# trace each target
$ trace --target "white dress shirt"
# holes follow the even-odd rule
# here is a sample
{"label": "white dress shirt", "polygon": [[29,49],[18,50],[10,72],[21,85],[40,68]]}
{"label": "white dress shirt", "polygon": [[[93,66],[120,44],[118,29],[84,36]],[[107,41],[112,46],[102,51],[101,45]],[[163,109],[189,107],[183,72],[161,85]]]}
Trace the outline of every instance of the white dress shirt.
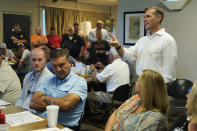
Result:
{"label": "white dress shirt", "polygon": [[119,58],[116,59],[110,64],[105,67],[104,70],[97,74],[96,76],[99,81],[103,83],[104,81],[106,84],[107,92],[111,92],[115,91],[118,87],[122,85],[129,84],[130,80],[129,68],[127,63],[123,61]]}
{"label": "white dress shirt", "polygon": [[[96,33],[96,29],[98,28],[95,28],[93,29],[89,32],[88,39],[91,43],[97,41]],[[107,30],[105,29],[101,29],[102,36],[102,40],[110,41],[109,40],[111,39],[109,35]]]}
{"label": "white dress shirt", "polygon": [[164,76],[165,83],[167,83],[171,82],[176,79],[176,69],[177,51],[177,47],[175,39],[170,35],[166,32],[164,28],[163,28],[151,35],[149,33],[148,35],[141,38],[136,44],[136,45],[127,49],[125,47],[125,52],[123,57],[122,58],[123,60],[127,60],[132,62],[136,60],[136,72],[138,76],[139,76],[144,69],[152,69],[157,71],[162,74],[163,78]]}

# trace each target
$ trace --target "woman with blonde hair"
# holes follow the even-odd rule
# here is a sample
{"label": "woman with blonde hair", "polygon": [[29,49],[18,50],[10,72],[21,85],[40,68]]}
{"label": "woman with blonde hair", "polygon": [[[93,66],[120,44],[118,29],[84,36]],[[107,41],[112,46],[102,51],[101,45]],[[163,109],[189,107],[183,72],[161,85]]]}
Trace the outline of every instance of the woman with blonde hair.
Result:
{"label": "woman with blonde hair", "polygon": [[128,131],[155,130],[153,131],[167,130],[167,119],[166,115],[168,107],[167,93],[166,86],[164,82],[164,80],[161,74],[153,70],[149,69],[147,69],[142,72],[140,76],[136,82],[136,88],[135,90],[137,94],[132,97],[122,104],[110,117],[106,125],[105,131],[117,130],[118,131]]}
{"label": "woman with blonde hair", "polygon": [[190,116],[191,116],[190,122],[188,126],[188,131],[197,131],[197,82],[196,80],[192,88],[191,92],[186,95],[187,99],[186,107],[187,109],[187,115]]}

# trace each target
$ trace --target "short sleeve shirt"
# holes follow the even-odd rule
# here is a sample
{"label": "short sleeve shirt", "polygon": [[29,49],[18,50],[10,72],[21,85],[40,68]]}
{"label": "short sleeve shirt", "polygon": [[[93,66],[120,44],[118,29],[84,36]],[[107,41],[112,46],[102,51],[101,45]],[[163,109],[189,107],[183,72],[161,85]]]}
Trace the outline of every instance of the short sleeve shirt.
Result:
{"label": "short sleeve shirt", "polygon": [[[43,35],[39,36],[36,34],[35,34],[31,36],[31,43],[38,42],[38,41],[41,42],[47,41],[48,43],[48,41],[47,37]],[[34,46],[33,48],[35,48]]]}
{"label": "short sleeve shirt", "polygon": [[107,88],[107,92],[112,92],[117,88],[122,85],[129,84],[130,80],[130,77],[128,64],[123,61],[119,58],[117,59],[116,59],[110,64],[105,67],[104,70],[97,74],[96,76],[99,81],[103,83],[104,81],[106,84]]}
{"label": "short sleeve shirt", "polygon": [[19,106],[26,110],[27,110],[33,113],[37,113],[37,112],[29,107],[30,102],[32,97],[36,90],[36,89],[40,87],[40,84],[43,80],[45,78],[48,76],[54,75],[46,68],[48,67],[45,67],[42,71],[38,72],[34,72],[34,71],[27,74],[24,79],[23,84],[23,88],[22,92],[15,105],[15,106]]}
{"label": "short sleeve shirt", "polygon": [[[85,101],[87,97],[87,84],[85,80],[85,79],[82,78],[71,72],[64,80],[61,80],[55,76],[47,77],[41,84],[37,91],[41,92],[46,95],[48,96],[55,97],[65,97],[67,94],[72,93],[76,94],[81,98],[79,103],[78,103],[71,109],[67,111],[59,111],[58,118],[58,123],[63,125],[66,126],[72,127],[73,126],[77,126],[82,113],[84,110],[85,105]],[[44,112],[40,114],[41,116],[46,117],[47,117],[47,114],[45,110]]]}
{"label": "short sleeve shirt", "polygon": [[26,48],[23,52],[22,57],[20,58],[24,59],[24,62],[26,66],[29,66],[30,64],[30,51],[27,49]]}

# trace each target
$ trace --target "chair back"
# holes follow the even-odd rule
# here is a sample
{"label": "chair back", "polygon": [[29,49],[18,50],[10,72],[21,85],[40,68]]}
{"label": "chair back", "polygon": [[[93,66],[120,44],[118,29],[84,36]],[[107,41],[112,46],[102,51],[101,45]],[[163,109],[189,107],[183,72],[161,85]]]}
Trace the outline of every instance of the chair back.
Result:
{"label": "chair back", "polygon": [[81,115],[81,116],[78,122],[78,125],[73,127],[68,127],[74,131],[80,131],[80,128],[81,126],[84,113],[83,111]]}
{"label": "chair back", "polygon": [[186,95],[188,92],[188,90],[192,88],[193,84],[190,80],[182,79],[176,79],[168,88],[168,95],[176,98],[181,98],[186,99]]}
{"label": "chair back", "polygon": [[126,84],[126,85],[119,86],[115,91],[113,94],[113,99],[112,97],[113,102],[114,100],[118,101],[123,102],[129,98],[130,96],[131,87],[130,84]]}

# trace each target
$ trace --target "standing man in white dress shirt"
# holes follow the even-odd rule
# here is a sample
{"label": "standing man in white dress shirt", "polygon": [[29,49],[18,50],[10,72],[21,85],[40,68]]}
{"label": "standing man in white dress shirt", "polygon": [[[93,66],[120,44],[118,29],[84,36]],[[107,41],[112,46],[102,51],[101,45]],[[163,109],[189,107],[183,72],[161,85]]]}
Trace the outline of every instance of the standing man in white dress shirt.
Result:
{"label": "standing man in white dress shirt", "polygon": [[175,39],[165,31],[165,29],[161,27],[161,23],[164,17],[164,13],[163,9],[156,7],[150,7],[145,9],[144,21],[146,30],[147,30],[147,36],[145,36],[138,40],[138,41],[135,46],[131,47],[127,49],[122,47],[120,43],[118,41],[114,36],[110,34],[112,38],[111,45],[115,47],[118,53],[122,58],[123,60],[136,61],[136,71],[138,77],[144,69],[152,69],[157,71],[161,73],[164,78],[165,82],[165,83],[169,84],[170,83],[176,79],[176,69],[177,51],[177,47]]}
{"label": "standing man in white dress shirt", "polygon": [[109,41],[111,39],[109,35],[107,30],[105,29],[103,29],[103,27],[104,23],[100,20],[98,21],[97,22],[97,27],[91,30],[89,34],[88,39],[90,42],[91,43],[95,42],[95,41],[99,42],[103,40]]}

